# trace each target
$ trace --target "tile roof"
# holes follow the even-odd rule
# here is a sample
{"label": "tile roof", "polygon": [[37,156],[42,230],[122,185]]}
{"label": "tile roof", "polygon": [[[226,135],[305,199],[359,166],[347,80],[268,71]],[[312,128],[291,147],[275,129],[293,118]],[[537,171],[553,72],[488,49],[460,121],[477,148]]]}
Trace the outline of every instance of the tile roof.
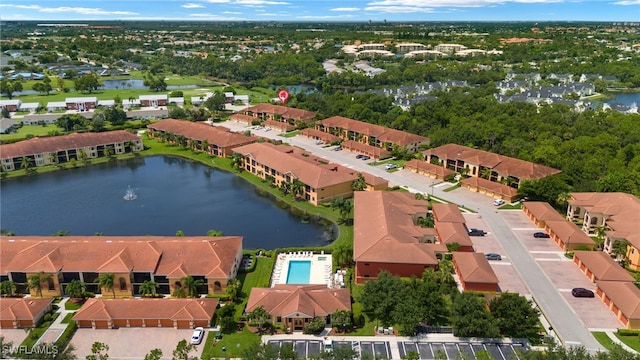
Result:
{"label": "tile roof", "polygon": [[577,225],[570,221],[564,220],[546,220],[545,222],[547,227],[565,244],[572,244],[594,246],[594,241],[580,229]]}
{"label": "tile roof", "polygon": [[316,116],[315,112],[283,106],[263,103],[248,108],[244,110],[245,112],[258,113],[277,114],[281,115],[283,119],[306,120],[311,120]]}
{"label": "tile roof", "polygon": [[324,285],[289,285],[279,284],[272,288],[252,288],[250,294],[246,308],[246,312],[250,312],[261,306],[272,316],[290,317],[294,314],[302,314],[310,317],[321,316],[326,316],[334,313],[339,310],[351,311],[351,303],[349,290],[345,288],[334,289],[328,288]]}
{"label": "tile roof", "polygon": [[342,142],[341,146],[346,149],[351,149],[371,155],[377,158],[381,158],[389,156],[391,154],[388,150],[378,147],[358,142],[351,140],[347,140]]}
{"label": "tile roof", "polygon": [[523,210],[526,209],[537,219],[543,221],[562,221],[566,219],[560,214],[550,205],[546,202],[527,201],[523,203]]}
{"label": "tile roof", "polygon": [[358,261],[418,264],[437,264],[435,252],[446,252],[446,247],[442,244],[436,244],[420,243],[419,238],[429,235],[435,235],[434,229],[423,228],[413,223],[412,214],[427,214],[427,200],[416,200],[413,194],[381,191],[354,192],[354,259]]}
{"label": "tile roof", "polygon": [[336,141],[339,141],[341,139],[339,137],[329,133],[324,132],[311,128],[306,128],[302,130],[301,131],[301,135],[309,137],[316,137],[327,143],[332,143]]}
{"label": "tile roof", "polygon": [[321,124],[326,127],[335,127],[344,129],[366,135],[375,137],[383,142],[388,142],[402,146],[417,143],[428,142],[429,138],[414,134],[373,124],[368,123],[339,116],[332,117],[317,121],[316,124]]}
{"label": "tile roof", "polygon": [[580,260],[594,275],[596,280],[613,281],[620,281],[635,282],[634,278],[622,267],[607,254],[601,251],[574,251],[574,257]]}
{"label": "tile roof", "polygon": [[457,205],[448,203],[434,203],[432,206],[432,210],[434,217],[436,221],[444,222],[448,222],[465,223],[466,222],[462,214]]}
{"label": "tile roof", "polygon": [[467,229],[464,223],[452,222],[445,222],[435,221],[435,229],[437,233],[439,241],[445,244],[451,244],[456,243],[463,247],[473,247],[473,243],[468,234]]}
{"label": "tile roof", "polygon": [[459,160],[489,168],[504,176],[512,176],[521,179],[537,179],[560,173],[560,170],[518,159],[468,147],[455,144],[447,144],[442,146],[424,151],[425,156],[429,156],[434,155],[441,159],[454,159]]}
{"label": "tile roof", "polygon": [[467,252],[453,252],[453,260],[459,270],[459,274],[465,283],[493,283],[498,284],[499,282],[491,266],[483,253]]}
{"label": "tile roof", "polygon": [[274,120],[267,120],[263,122],[263,126],[265,127],[277,129],[287,132],[295,130],[296,126],[287,122],[282,122]]}
{"label": "tile roof", "polygon": [[249,124],[253,123],[251,122],[257,120],[255,117],[249,115],[237,113],[230,115],[229,118],[230,120],[242,122]]}
{"label": "tile roof", "polygon": [[424,161],[415,159],[405,162],[404,167],[406,169],[412,170],[413,169],[430,173],[444,178],[455,174],[455,171],[449,169],[442,166],[437,165]]}
{"label": "tile roof", "polygon": [[489,191],[496,195],[500,195],[504,197],[513,198],[517,196],[517,189],[510,186],[478,177],[469,177],[461,180],[461,183]]}
{"label": "tile roof", "polygon": [[640,290],[635,286],[633,282],[607,281],[598,281],[597,285],[615,305],[628,319],[639,320],[640,318]]}
{"label": "tile roof", "polygon": [[1,236],[0,241],[0,275],[11,271],[28,272],[77,272],[81,271],[94,272],[150,272],[159,275],[168,275],[181,266],[186,274],[210,277],[228,277],[232,270],[236,256],[242,245],[242,236],[209,237],[114,236],[68,236],[64,237],[44,236]]}
{"label": "tile roof", "polygon": [[38,320],[34,318],[44,310],[47,309],[54,300],[51,298],[3,298],[0,301],[0,319],[5,320],[21,321],[22,320]]}
{"label": "tile roof", "polygon": [[38,154],[42,154],[73,149],[83,148],[93,146],[103,145],[140,140],[140,137],[125,130],[112,131],[95,133],[74,133],[67,135],[39,138],[37,137],[9,144],[0,145],[0,159],[7,159]]}
{"label": "tile roof", "polygon": [[598,213],[606,216],[606,225],[612,230],[607,232],[608,236],[619,239],[626,239],[635,247],[640,249],[640,222],[638,222],[640,210],[640,199],[630,194],[617,192],[618,193],[605,193],[588,192],[584,193],[571,193],[571,197],[568,201],[569,205],[583,207],[587,211],[591,213]]}
{"label": "tile roof", "polygon": [[233,149],[236,152],[254,159],[259,163],[276,170],[282,174],[291,174],[292,177],[297,178],[305,184],[317,189],[322,187],[334,185],[353,181],[357,179],[357,173],[352,170],[337,164],[328,163],[320,158],[311,155],[294,147],[283,145],[275,145],[268,143],[254,143]]}
{"label": "tile roof", "polygon": [[185,320],[204,320],[209,321],[213,316],[219,299],[210,298],[186,299],[173,298],[171,299],[152,299],[148,298],[116,299],[90,298],[75,314],[72,320],[110,320],[133,319],[147,319],[151,320],[158,319]]}
{"label": "tile roof", "polygon": [[203,123],[189,122],[189,121],[173,119],[165,119],[146,126],[151,129],[182,135],[189,139],[201,141],[205,140],[210,144],[214,144],[223,147],[229,147],[243,145],[256,141],[258,137],[243,135],[245,134],[232,132],[226,128],[217,126],[213,126]]}

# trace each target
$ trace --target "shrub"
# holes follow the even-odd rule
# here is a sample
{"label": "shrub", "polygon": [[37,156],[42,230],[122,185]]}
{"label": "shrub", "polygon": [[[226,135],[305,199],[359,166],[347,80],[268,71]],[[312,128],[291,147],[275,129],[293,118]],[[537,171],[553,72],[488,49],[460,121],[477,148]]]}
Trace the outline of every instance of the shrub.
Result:
{"label": "shrub", "polygon": [[304,330],[303,333],[306,334],[315,334],[319,333],[324,330],[325,322],[325,320],[321,317],[315,317]]}
{"label": "shrub", "polygon": [[51,313],[48,313],[44,315],[44,321],[47,322],[51,321],[52,320],[52,316]]}
{"label": "shrub", "polygon": [[640,330],[622,329],[618,329],[617,333],[621,336],[633,336],[640,335]]}
{"label": "shrub", "polygon": [[56,341],[54,345],[58,346],[59,349],[65,349],[69,343],[72,337],[75,333],[77,329],[77,324],[75,321],[71,320],[64,331],[61,335]]}

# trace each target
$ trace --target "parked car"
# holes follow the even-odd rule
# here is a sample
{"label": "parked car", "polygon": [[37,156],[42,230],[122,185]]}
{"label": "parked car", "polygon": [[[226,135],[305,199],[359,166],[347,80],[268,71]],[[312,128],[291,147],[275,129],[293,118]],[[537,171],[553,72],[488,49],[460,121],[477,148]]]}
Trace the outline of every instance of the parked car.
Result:
{"label": "parked car", "polygon": [[495,201],[494,199],[493,205],[496,206],[500,206],[506,203],[505,202],[503,199],[496,199]]}
{"label": "parked car", "polygon": [[364,155],[360,158],[363,160],[368,160],[371,158],[368,156]]}
{"label": "parked car", "polygon": [[386,164],[385,166],[385,170],[390,170],[398,167],[397,166],[396,164]]}
{"label": "parked car", "polygon": [[500,255],[496,253],[486,253],[485,256],[487,260],[502,260],[501,255]]}
{"label": "parked car", "polygon": [[533,234],[534,238],[550,238],[550,235],[544,232],[536,232]]}
{"label": "parked car", "polygon": [[468,230],[468,235],[471,236],[485,236],[486,234],[487,233],[483,230],[481,229],[471,228],[469,229]]}
{"label": "parked car", "polygon": [[583,297],[592,298],[595,296],[593,291],[583,288],[573,288],[572,291],[572,295],[575,297]]}
{"label": "parked car", "polygon": [[319,140],[317,140],[316,143],[316,145],[320,145],[324,144],[323,141]]}
{"label": "parked car", "polygon": [[361,159],[365,156],[362,154],[358,154],[357,156],[356,154],[356,159]]}
{"label": "parked car", "polygon": [[191,344],[195,345],[199,345],[202,341],[203,340],[205,331],[203,327],[196,327],[194,330],[194,331],[191,338]]}
{"label": "parked car", "polygon": [[335,151],[340,151],[343,149],[339,146],[337,147],[336,147],[332,150]]}

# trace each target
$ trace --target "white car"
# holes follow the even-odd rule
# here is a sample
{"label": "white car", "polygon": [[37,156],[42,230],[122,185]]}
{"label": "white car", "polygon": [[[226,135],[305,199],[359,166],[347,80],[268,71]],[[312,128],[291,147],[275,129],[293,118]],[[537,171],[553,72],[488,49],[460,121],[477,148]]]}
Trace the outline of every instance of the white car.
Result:
{"label": "white car", "polygon": [[505,202],[503,199],[496,199],[495,201],[494,199],[493,205],[496,206],[500,206],[506,203]]}
{"label": "white car", "polygon": [[385,166],[385,170],[390,170],[398,167],[397,166],[396,164],[386,164]]}
{"label": "white car", "polygon": [[191,344],[195,345],[199,345],[202,341],[203,340],[205,331],[203,327],[199,327],[195,328],[191,338]]}

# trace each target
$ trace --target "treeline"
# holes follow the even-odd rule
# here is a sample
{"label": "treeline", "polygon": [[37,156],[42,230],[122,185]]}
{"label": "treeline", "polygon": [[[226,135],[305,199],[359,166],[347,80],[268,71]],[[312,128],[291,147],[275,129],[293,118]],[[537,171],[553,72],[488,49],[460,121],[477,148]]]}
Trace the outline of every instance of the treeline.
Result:
{"label": "treeline", "polygon": [[406,131],[430,137],[432,146],[454,143],[502,154],[545,165],[562,170],[562,179],[575,191],[620,191],[640,195],[640,114],[627,115],[612,111],[607,112],[588,110],[578,113],[563,105],[537,106],[526,103],[514,103],[500,104],[492,97],[495,90],[489,86],[473,88],[453,88],[446,92],[436,92],[437,100],[419,103],[406,112],[393,105],[390,98],[370,93],[347,94],[343,92],[329,93],[297,94],[291,105],[318,112],[318,117],[323,118],[338,115]]}

